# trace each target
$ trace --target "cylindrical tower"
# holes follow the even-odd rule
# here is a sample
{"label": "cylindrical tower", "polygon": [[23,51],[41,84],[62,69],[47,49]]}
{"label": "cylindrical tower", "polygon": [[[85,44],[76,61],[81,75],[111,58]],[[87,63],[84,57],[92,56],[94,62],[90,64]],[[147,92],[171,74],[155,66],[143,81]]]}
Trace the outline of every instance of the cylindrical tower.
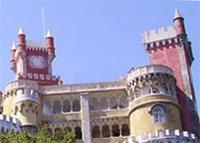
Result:
{"label": "cylindrical tower", "polygon": [[180,13],[176,8],[175,14],[174,21],[173,19],[177,32],[178,35],[185,35],[186,33],[184,23],[184,19],[180,14]]}
{"label": "cylindrical tower", "polygon": [[48,50],[48,54],[50,62],[52,62],[52,61],[55,57],[55,52],[54,43],[54,39],[50,31],[51,30],[48,30],[45,40]]}
{"label": "cylindrical tower", "polygon": [[128,74],[127,83],[127,88],[129,95],[130,102],[129,105],[129,116],[130,122],[131,136],[138,136],[139,134],[143,134],[149,132],[154,132],[154,135],[157,130],[162,130],[171,129],[173,130],[178,129],[182,129],[179,108],[176,97],[176,81],[174,77],[173,78],[173,73],[171,69],[165,66],[161,65],[149,65],[147,66],[139,67],[135,69],[131,69]]}
{"label": "cylindrical tower", "polygon": [[15,73],[16,69],[16,63],[15,58],[16,48],[15,43],[12,44],[11,53],[11,68]]}
{"label": "cylindrical tower", "polygon": [[34,132],[41,124],[41,107],[40,101],[38,84],[37,83],[33,81],[23,80],[18,80],[8,83],[5,89],[4,102],[4,107],[6,107],[2,113],[8,116],[11,116],[20,120],[22,128],[27,128],[29,132]]}
{"label": "cylindrical tower", "polygon": [[49,73],[52,74],[52,69],[51,64],[53,60],[55,57],[55,52],[54,43],[54,39],[50,31],[51,30],[48,30],[45,40],[46,46],[47,44],[48,54],[48,66],[49,64],[48,69]]}
{"label": "cylindrical tower", "polygon": [[38,122],[37,122],[39,107],[39,99],[37,90],[36,90],[32,88],[26,87],[28,88],[23,88],[19,89],[16,91],[16,95],[17,95],[13,102],[12,107],[12,116],[13,116],[19,119],[21,122],[22,127],[27,128],[29,132],[33,132],[37,130],[37,129]]}

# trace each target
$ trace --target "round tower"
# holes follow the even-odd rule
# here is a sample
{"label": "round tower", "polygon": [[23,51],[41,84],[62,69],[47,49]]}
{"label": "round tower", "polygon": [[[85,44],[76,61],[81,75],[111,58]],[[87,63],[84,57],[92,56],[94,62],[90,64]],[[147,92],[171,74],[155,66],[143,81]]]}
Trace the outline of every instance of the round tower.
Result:
{"label": "round tower", "polygon": [[16,63],[15,59],[16,47],[14,42],[13,42],[11,50],[11,68],[15,73],[16,69]]}
{"label": "round tower", "polygon": [[137,136],[140,134],[144,134],[148,132],[153,132],[154,136],[156,133],[156,131],[161,130],[171,129],[173,130],[178,129],[182,129],[178,103],[176,97],[176,81],[174,77],[173,78],[173,73],[171,69],[165,66],[161,65],[149,65],[147,66],[139,67],[135,69],[131,69],[128,74],[127,83],[127,88],[129,95],[130,102],[129,105],[129,116],[130,122],[131,136]]}
{"label": "round tower", "polygon": [[49,69],[48,70],[51,75],[52,73],[52,69],[51,64],[53,60],[55,57],[55,52],[54,43],[54,39],[50,31],[51,30],[48,30],[45,40],[46,46],[47,44],[48,54],[48,62],[49,68],[48,66]]}
{"label": "round tower", "polygon": [[184,23],[184,19],[181,15],[179,11],[179,10],[176,9],[175,14],[174,21],[173,19],[174,23],[174,24],[176,28],[178,36],[179,35],[186,35]]}
{"label": "round tower", "polygon": [[18,47],[17,47],[19,52],[24,52],[26,49],[26,35],[25,35],[23,30],[21,26],[19,29],[18,36]]}
{"label": "round tower", "polygon": [[[7,107],[10,107],[10,116],[11,116],[20,120],[22,128],[27,128],[27,129],[31,134],[31,132],[35,132],[40,124],[40,101],[38,89],[38,86],[36,82],[24,80],[18,80],[8,84],[6,87],[6,91],[7,93],[11,92],[15,93],[15,96],[12,97],[12,101],[8,95],[4,100],[4,104],[9,104],[11,105]],[[4,112],[8,114],[9,114],[9,110],[7,111]]]}
{"label": "round tower", "polygon": [[55,55],[54,40],[54,39],[50,31],[51,30],[48,30],[45,41],[48,49],[48,53],[50,61],[52,62],[53,58],[54,60]]}

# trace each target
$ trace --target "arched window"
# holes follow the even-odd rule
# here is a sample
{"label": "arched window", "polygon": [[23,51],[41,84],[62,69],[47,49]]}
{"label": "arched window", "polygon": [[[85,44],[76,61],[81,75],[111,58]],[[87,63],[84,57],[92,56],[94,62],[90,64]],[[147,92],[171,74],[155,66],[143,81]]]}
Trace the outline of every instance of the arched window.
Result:
{"label": "arched window", "polygon": [[120,136],[120,133],[119,126],[116,124],[112,126],[112,136],[115,137]]}
{"label": "arched window", "polygon": [[74,100],[73,101],[73,111],[76,112],[80,111],[80,100],[76,99]]}
{"label": "arched window", "polygon": [[63,103],[63,112],[70,112],[71,111],[71,107],[70,102],[69,100],[65,100]]}
{"label": "arched window", "polygon": [[82,135],[81,128],[80,127],[76,127],[75,130],[75,135],[76,135],[75,139],[82,139]]}
{"label": "arched window", "polygon": [[35,112],[34,107],[33,109],[33,104],[31,102],[29,105],[29,108],[30,112],[33,112],[31,113]]}
{"label": "arched window", "polygon": [[104,125],[102,128],[102,136],[105,137],[110,137],[110,130],[108,125]]}
{"label": "arched window", "polygon": [[120,96],[119,103],[119,108],[123,109],[121,108],[127,108],[128,106],[128,101],[126,96],[122,96],[121,98]]}
{"label": "arched window", "polygon": [[152,87],[152,93],[159,93],[159,91],[156,87]]}
{"label": "arched window", "polygon": [[52,110],[51,103],[50,101],[45,101],[43,105],[43,113],[46,115],[51,115],[52,114]]}
{"label": "arched window", "polygon": [[90,110],[93,111],[94,111],[98,110],[99,106],[98,100],[94,97],[90,99]]}
{"label": "arched window", "polygon": [[18,107],[16,105],[15,108],[14,114],[17,115],[18,109]]}
{"label": "arched window", "polygon": [[73,130],[69,127],[67,127],[63,130],[66,131],[72,132],[71,131]]}
{"label": "arched window", "polygon": [[102,97],[100,100],[100,109],[103,110],[109,109],[108,108],[108,102],[106,97]]}
{"label": "arched window", "polygon": [[92,130],[92,137],[95,138],[100,138],[100,133],[99,126],[95,125]]}
{"label": "arched window", "polygon": [[117,109],[118,107],[117,98],[115,97],[111,97],[110,100],[110,108],[113,109]]}
{"label": "arched window", "polygon": [[142,95],[147,95],[151,93],[151,90],[149,81],[144,81],[142,84],[142,89],[141,89],[142,91]]}
{"label": "arched window", "polygon": [[54,133],[58,133],[62,131],[62,129],[60,128],[56,128],[54,131]]}
{"label": "arched window", "polygon": [[152,112],[152,113],[154,124],[163,124],[164,123],[166,119],[165,120],[166,117],[164,108],[161,106],[157,105],[153,107]]}
{"label": "arched window", "polygon": [[61,106],[60,102],[56,100],[55,102],[54,100],[53,107],[53,113],[61,113]]}
{"label": "arched window", "polygon": [[23,113],[25,109],[25,105],[23,104],[21,104],[21,107],[20,112],[22,112]]}
{"label": "arched window", "polygon": [[122,127],[122,136],[129,136],[130,134],[130,130],[128,124],[123,124]]}

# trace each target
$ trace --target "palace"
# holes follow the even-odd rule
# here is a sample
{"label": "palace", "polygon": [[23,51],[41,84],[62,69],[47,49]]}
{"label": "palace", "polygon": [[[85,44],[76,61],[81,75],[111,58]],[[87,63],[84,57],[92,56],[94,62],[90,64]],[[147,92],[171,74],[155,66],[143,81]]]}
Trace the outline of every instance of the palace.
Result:
{"label": "palace", "polygon": [[136,143],[134,142],[144,143],[199,143],[200,131],[199,118],[197,113],[195,96],[191,76],[190,68],[194,59],[192,54],[191,43],[187,37],[183,18],[177,9],[173,20],[174,25],[169,27],[142,33],[142,42],[150,60],[150,65],[143,66],[129,69],[126,79],[123,75],[117,81],[111,82],[106,82],[82,84],[64,84],[60,78],[52,75],[52,62],[55,57],[54,38],[49,30],[44,42],[36,42],[26,40],[26,36],[22,28],[19,29],[17,45],[13,44],[11,51],[11,68],[15,75],[15,80],[10,82],[6,85],[4,93],[0,93],[0,98],[2,113],[0,116],[0,131],[6,134],[10,127],[17,133],[21,132],[22,128],[27,128],[30,132],[34,132],[42,126],[47,125],[49,130],[53,133],[59,130],[63,130],[68,129],[76,134],[76,142],[91,143],[117,143],[121,142],[128,143]]}

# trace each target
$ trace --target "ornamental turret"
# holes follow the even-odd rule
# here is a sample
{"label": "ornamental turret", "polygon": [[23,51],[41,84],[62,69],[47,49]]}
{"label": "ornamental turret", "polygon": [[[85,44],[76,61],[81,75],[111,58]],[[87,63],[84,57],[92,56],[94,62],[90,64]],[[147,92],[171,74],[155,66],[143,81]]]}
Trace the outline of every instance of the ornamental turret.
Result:
{"label": "ornamental turret", "polygon": [[50,62],[54,59],[55,55],[54,49],[55,51],[54,44],[54,39],[50,31],[51,30],[48,30],[45,41],[48,49],[48,53]]}
{"label": "ornamental turret", "polygon": [[177,30],[177,34],[180,35],[185,35],[186,33],[184,23],[184,19],[181,15],[178,9],[176,9],[175,14],[174,21],[173,19],[174,23],[174,24]]}
{"label": "ornamental turret", "polygon": [[26,49],[26,36],[24,32],[22,27],[19,28],[18,37],[18,46],[17,47],[19,52],[25,51]]}
{"label": "ornamental turret", "polygon": [[16,47],[15,43],[13,42],[11,50],[11,69],[14,71],[16,71],[16,63],[15,59]]}

